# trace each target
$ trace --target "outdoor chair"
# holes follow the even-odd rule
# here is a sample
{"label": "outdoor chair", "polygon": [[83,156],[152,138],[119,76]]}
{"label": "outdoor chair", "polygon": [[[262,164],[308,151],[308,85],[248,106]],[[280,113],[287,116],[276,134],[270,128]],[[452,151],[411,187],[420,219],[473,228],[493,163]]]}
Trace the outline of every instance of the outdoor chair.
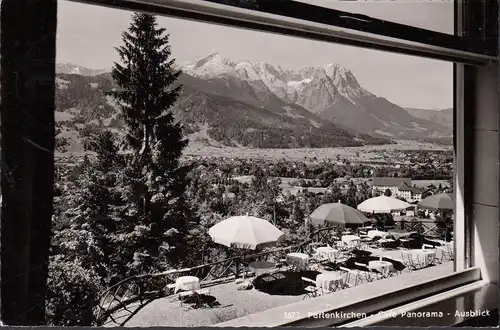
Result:
{"label": "outdoor chair", "polygon": [[428,260],[426,256],[420,256],[418,255],[414,258],[413,259],[416,264],[419,270],[420,269],[427,267],[425,266],[429,266],[432,264],[428,263]]}
{"label": "outdoor chair", "polygon": [[[402,271],[403,270],[398,270],[397,267],[394,266],[394,263],[393,265],[393,269],[389,271],[388,276],[389,277],[391,277],[397,275],[401,275]],[[385,256],[383,256],[383,258],[391,260],[393,260],[393,258]]]}
{"label": "outdoor chair", "polygon": [[[194,301],[194,308],[199,308],[203,306],[204,305],[202,297],[210,295],[210,291],[207,287],[203,289],[199,289],[197,290],[180,292],[179,295],[180,306],[183,306],[188,300],[189,302],[191,298],[194,298],[193,303]],[[211,307],[210,305],[207,306]]]}
{"label": "outdoor chair", "polygon": [[280,252],[277,252],[274,258],[275,264],[276,267],[279,268],[287,265],[287,263],[286,254],[282,251],[278,251]]}
{"label": "outdoor chair", "polygon": [[418,259],[414,259],[412,255],[408,253],[404,254],[402,250],[401,254],[403,263],[408,270],[411,271],[417,270],[420,266]]}
{"label": "outdoor chair", "polygon": [[362,274],[368,282],[372,282],[383,278],[383,275],[380,273],[376,271],[369,268],[367,264],[364,264],[355,262],[355,265],[364,269],[361,271],[360,272],[361,276]]}
{"label": "outdoor chair", "polygon": [[323,255],[320,255],[320,254],[316,252],[312,254],[312,258],[309,260],[314,260],[319,263],[323,263],[329,261],[329,258]]}
{"label": "outdoor chair", "polygon": [[427,249],[431,249],[434,250],[435,254],[433,261],[430,263],[433,265],[437,263],[437,264],[441,264],[443,260],[443,251],[441,247],[439,246],[435,246],[427,244],[423,244],[422,246]]}
{"label": "outdoor chair", "polygon": [[[339,270],[345,273],[345,278],[344,282],[345,286],[350,287],[357,286],[357,285],[362,283],[362,278],[360,272],[357,270],[352,270],[344,267],[340,267]],[[352,285],[351,281],[355,282]]]}
{"label": "outdoor chair", "polygon": [[165,286],[165,291],[167,294],[168,295],[173,294],[175,289],[176,285],[175,283],[170,283]]}
{"label": "outdoor chair", "polygon": [[351,245],[344,242],[343,241],[339,241],[337,247],[338,250],[342,252],[349,252],[352,248],[352,246]]}
{"label": "outdoor chair", "polygon": [[307,297],[314,298],[319,296],[323,294],[322,289],[318,288],[317,289],[316,283],[314,280],[304,277],[302,277],[302,282],[305,293],[303,300],[307,298]]}
{"label": "outdoor chair", "polygon": [[405,238],[401,238],[400,240],[399,238],[400,246],[401,248],[405,249],[409,249],[410,247],[410,243],[412,240],[413,239]]}
{"label": "outdoor chair", "polygon": [[454,259],[454,252],[452,246],[448,244],[445,244],[440,247],[441,252],[442,250],[442,258],[448,261],[453,261]]}
{"label": "outdoor chair", "polygon": [[435,262],[435,263],[440,264],[442,264],[444,259],[444,256],[443,247],[436,247]]}
{"label": "outdoor chair", "polygon": [[320,265],[318,259],[315,259],[314,257],[310,259],[309,258],[307,266],[307,270],[314,271],[318,271],[320,269]]}

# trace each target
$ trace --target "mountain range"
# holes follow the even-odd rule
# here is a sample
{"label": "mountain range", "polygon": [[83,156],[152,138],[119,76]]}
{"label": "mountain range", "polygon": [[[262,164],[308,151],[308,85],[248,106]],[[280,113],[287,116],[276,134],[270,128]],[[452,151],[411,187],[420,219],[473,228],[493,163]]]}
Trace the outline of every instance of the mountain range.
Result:
{"label": "mountain range", "polygon": [[[258,63],[247,61],[235,62],[214,52],[196,61],[179,66],[183,73],[177,81],[183,86],[179,100],[173,108],[176,118],[182,122],[187,132],[199,140],[209,144],[266,148],[331,147],[391,143],[391,139],[431,139],[450,138],[452,129],[443,121],[437,121],[422,115],[414,109],[405,109],[371,93],[359,84],[352,72],[336,64],[329,64],[318,67],[309,67],[298,70],[288,70],[266,63]],[[112,100],[104,96],[104,92],[116,87],[108,70],[94,70],[72,64],[57,64],[57,85],[56,100],[58,122],[63,136],[70,137],[76,143],[78,132],[90,125],[110,127],[120,131],[122,126],[117,116],[117,109]]]}
{"label": "mountain range", "polygon": [[56,72],[62,74],[76,74],[86,76],[93,76],[108,72],[111,70],[109,69],[91,69],[78,65],[70,63],[57,63],[56,68]]}
{"label": "mountain range", "polygon": [[443,125],[447,127],[451,130],[453,129],[453,108],[442,109],[434,110],[425,109],[405,108],[405,110],[415,117],[435,122]]}

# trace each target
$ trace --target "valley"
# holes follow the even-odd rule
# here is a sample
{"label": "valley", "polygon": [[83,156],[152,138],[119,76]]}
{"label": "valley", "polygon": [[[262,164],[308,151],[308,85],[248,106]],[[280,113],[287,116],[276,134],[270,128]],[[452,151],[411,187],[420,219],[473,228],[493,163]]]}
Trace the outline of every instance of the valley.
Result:
{"label": "valley", "polygon": [[[452,128],[449,124],[451,113],[447,110],[438,113],[440,121],[419,109],[405,109],[377,96],[360,86],[353,74],[348,70],[336,64],[327,64],[321,67],[310,67],[299,70],[287,70],[265,63],[242,62],[236,63],[215,52],[193,63],[184,65],[177,83],[182,85],[178,102],[172,109],[174,116],[183,126],[191,142],[186,155],[240,155],[246,157],[328,158],[353,153],[350,148],[361,147],[360,151],[368,161],[371,148],[404,148],[426,142],[451,145]],[[58,65],[56,101],[57,136],[64,148],[59,148],[59,153],[83,154],[82,136],[97,130],[106,129],[123,134],[123,124],[119,118],[117,105],[105,94],[116,87],[110,74],[104,70],[94,70],[66,63]]]}
{"label": "valley", "polygon": [[339,157],[342,159],[346,159],[353,163],[359,162],[364,163],[370,162],[377,163],[385,163],[386,159],[390,158],[400,151],[417,150],[442,151],[451,150],[452,148],[432,143],[407,140],[398,140],[395,144],[370,146],[334,148],[307,148],[285,149],[272,149],[218,146],[212,146],[202,143],[192,141],[184,151],[184,157],[229,158],[275,160],[303,161],[308,159],[312,161],[335,160]]}

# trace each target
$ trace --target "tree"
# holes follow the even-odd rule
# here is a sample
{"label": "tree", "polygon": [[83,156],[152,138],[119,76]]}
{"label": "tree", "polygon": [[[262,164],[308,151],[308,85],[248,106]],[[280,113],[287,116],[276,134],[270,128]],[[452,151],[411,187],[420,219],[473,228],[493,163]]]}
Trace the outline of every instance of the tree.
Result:
{"label": "tree", "polygon": [[175,69],[175,60],[171,58],[171,48],[169,44],[169,35],[165,33],[165,29],[157,27],[156,17],[148,14],[134,13],[130,27],[122,34],[123,46],[116,48],[122,63],[113,63],[112,76],[119,88],[108,93],[118,102],[121,111],[120,116],[126,127],[126,132],[122,147],[126,154],[121,184],[124,188],[123,198],[127,201],[128,217],[121,227],[122,237],[134,236],[133,246],[127,246],[133,255],[133,259],[128,267],[133,273],[148,272],[162,266],[160,260],[176,264],[182,260],[182,241],[190,225],[191,217],[183,196],[187,182],[186,178],[187,168],[180,166],[179,159],[188,142],[183,136],[182,127],[174,118],[171,108],[178,98],[181,89],[180,85],[174,86],[181,72]]}
{"label": "tree", "polygon": [[70,145],[70,143],[67,137],[61,136],[62,131],[61,130],[61,129],[56,127],[55,134],[55,149],[60,152],[66,152],[68,148]]}
{"label": "tree", "polygon": [[388,197],[392,196],[392,194],[391,190],[387,188],[384,193],[384,195]]}
{"label": "tree", "polygon": [[102,289],[99,277],[95,272],[84,267],[77,261],[62,261],[57,257],[52,259],[49,265],[49,274],[47,284],[47,292],[46,313],[49,324],[63,326],[82,326],[95,325],[96,320],[94,311],[96,302]]}
{"label": "tree", "polygon": [[349,188],[346,194],[346,203],[347,205],[355,208],[359,203],[358,204],[357,192],[357,188],[355,184],[351,181]]}

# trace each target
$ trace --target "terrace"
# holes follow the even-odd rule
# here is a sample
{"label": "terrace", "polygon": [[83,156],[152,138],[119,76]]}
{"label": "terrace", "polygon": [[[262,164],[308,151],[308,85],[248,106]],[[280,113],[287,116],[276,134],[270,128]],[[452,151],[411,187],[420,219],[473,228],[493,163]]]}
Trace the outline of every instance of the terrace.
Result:
{"label": "terrace", "polygon": [[[356,287],[366,286],[376,282],[378,290],[390,290],[395,277],[404,281],[409,275],[413,281],[421,282],[438,274],[450,274],[453,270],[453,250],[445,241],[427,239],[423,236],[413,236],[416,244],[409,246],[405,245],[407,235],[398,236],[396,231],[380,232],[372,229],[363,241],[344,243],[336,237],[338,227],[325,227],[311,234],[310,239],[298,245],[272,249],[244,257],[244,261],[239,257],[181,270],[175,270],[129,279],[109,289],[101,301],[101,322],[106,326],[207,326],[244,318],[254,314],[297,303],[305,299],[327,295],[336,302],[339,294],[354,292]],[[186,299],[185,293],[176,293],[174,289],[179,278],[195,275],[199,279],[200,295]],[[370,268],[371,262],[377,263],[380,259],[392,266],[388,269]],[[391,247],[385,246],[386,241],[380,237],[397,238]],[[293,253],[308,257],[306,261],[288,258]],[[322,283],[319,279],[324,273],[328,281]],[[258,263],[266,265],[267,269],[258,269]],[[146,287],[158,289],[145,293]],[[304,283],[303,277],[310,279],[311,283]],[[428,252],[428,257],[422,258],[423,251]],[[251,287],[245,288],[245,283],[251,283]],[[340,282],[329,281],[329,277]]]}
{"label": "terrace", "polygon": [[[167,326],[190,327],[209,326],[233,320],[302,301],[304,295],[271,295],[255,289],[246,291],[237,290],[237,285],[233,282],[210,286],[210,295],[217,298],[221,305],[213,308],[194,309],[179,305],[178,301],[171,297],[159,298],[141,308],[125,325],[129,327],[142,326]],[[453,266],[451,262],[446,262],[440,265],[435,266],[431,274],[427,270],[413,271],[411,275],[420,281],[424,281],[436,274],[451,273]],[[376,284],[381,291],[390,289],[393,279],[380,279]],[[338,300],[338,291],[329,295],[333,301]],[[350,295],[353,290],[345,289],[343,293]],[[118,322],[120,319],[119,312],[114,317]],[[403,274],[411,274],[404,270]],[[307,314],[308,310],[301,313]],[[283,319],[283,313],[279,313]],[[229,327],[232,324],[228,322]]]}

